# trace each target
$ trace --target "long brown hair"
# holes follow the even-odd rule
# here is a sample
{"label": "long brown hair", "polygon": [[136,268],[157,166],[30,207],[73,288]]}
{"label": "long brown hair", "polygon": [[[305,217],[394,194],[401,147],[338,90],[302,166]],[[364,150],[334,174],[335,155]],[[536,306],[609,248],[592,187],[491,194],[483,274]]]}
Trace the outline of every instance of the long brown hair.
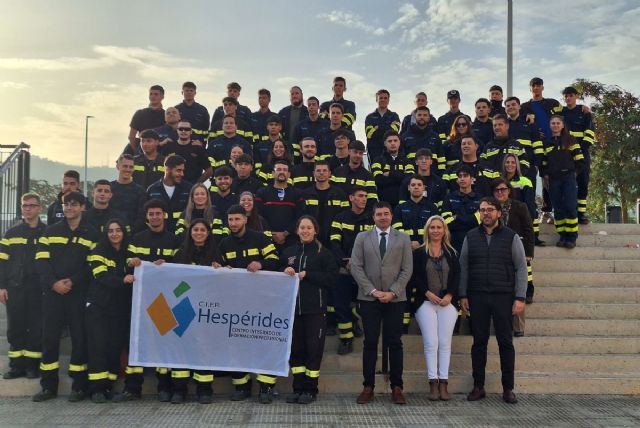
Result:
{"label": "long brown hair", "polygon": [[196,207],[193,201],[194,191],[199,188],[203,188],[207,196],[207,202],[204,210],[203,217],[209,226],[210,228],[213,221],[214,215],[214,210],[211,204],[210,194],[209,191],[205,185],[201,183],[197,183],[191,188],[187,205],[184,212],[184,217],[185,227],[189,228],[193,219],[193,211]]}
{"label": "long brown hair", "polygon": [[[464,114],[461,114],[455,118],[452,124],[449,136],[450,141],[460,140],[464,136],[472,136],[472,122],[470,117]],[[458,133],[456,125],[463,118],[467,124],[467,132],[463,134]]]}
{"label": "long brown hair", "polygon": [[567,129],[566,124],[564,117],[560,115],[555,114],[550,117],[550,122],[554,119],[559,119],[563,123],[563,127],[559,135],[560,145],[563,150],[569,150],[576,142],[575,138],[571,135]]}

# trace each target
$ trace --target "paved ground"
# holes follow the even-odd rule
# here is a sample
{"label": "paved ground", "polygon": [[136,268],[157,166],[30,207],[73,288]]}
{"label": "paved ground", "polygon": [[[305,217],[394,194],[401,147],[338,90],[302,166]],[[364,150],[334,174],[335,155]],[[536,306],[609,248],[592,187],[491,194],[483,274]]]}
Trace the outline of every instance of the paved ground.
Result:
{"label": "paved ground", "polygon": [[3,398],[0,402],[0,427],[94,426],[115,427],[197,427],[201,426],[308,427],[424,427],[428,426],[479,427],[640,427],[640,396],[602,396],[519,395],[520,404],[507,405],[494,395],[480,402],[469,403],[459,394],[450,402],[430,402],[423,396],[408,394],[408,404],[404,406],[391,405],[386,395],[377,397],[374,403],[367,405],[356,405],[354,395],[325,396],[309,406],[286,404],[281,397],[271,405],[261,405],[254,402],[232,403],[223,396],[216,396],[213,405],[202,405],[192,402],[181,405],[162,404],[149,397],[139,402],[119,404],[68,403],[65,396],[45,403],[32,403],[29,398]]}

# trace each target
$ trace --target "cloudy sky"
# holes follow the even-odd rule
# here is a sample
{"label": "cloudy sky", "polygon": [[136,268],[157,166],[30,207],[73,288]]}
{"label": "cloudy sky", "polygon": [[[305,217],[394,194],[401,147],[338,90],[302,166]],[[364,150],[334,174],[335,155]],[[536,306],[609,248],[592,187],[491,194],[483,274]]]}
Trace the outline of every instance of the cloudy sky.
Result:
{"label": "cloudy sky", "polygon": [[[0,1],[0,129],[3,145],[26,141],[34,154],[69,163],[83,163],[84,115],[96,116],[90,123],[89,165],[111,165],[126,142],[131,114],[146,104],[148,86],[158,83],[166,87],[165,107],[179,103],[181,82],[192,79],[198,86],[197,100],[212,111],[225,94],[226,82],[239,81],[243,87],[240,102],[256,110],[258,89],[265,87],[272,91],[272,111],[288,105],[288,89],[293,83],[302,86],[305,96],[315,95],[322,101],[331,98],[331,77],[341,74],[347,78],[346,98],[356,101],[358,118],[354,129],[363,138],[364,117],[375,108],[375,91],[384,87],[392,92],[390,108],[402,116],[411,110],[414,93],[426,90],[432,111],[439,116],[446,111],[446,91],[454,88],[461,91],[463,112],[472,113],[474,99],[487,95],[488,86],[499,84],[506,88],[506,0],[438,0],[406,1],[376,0],[340,1],[269,0],[219,1],[111,0],[102,2],[63,0],[29,0],[20,2]],[[567,0],[514,0],[514,94],[528,100],[528,80],[533,76],[544,77],[547,97],[558,97],[562,88],[579,76],[618,85],[637,94],[640,83],[640,3],[636,1]]]}

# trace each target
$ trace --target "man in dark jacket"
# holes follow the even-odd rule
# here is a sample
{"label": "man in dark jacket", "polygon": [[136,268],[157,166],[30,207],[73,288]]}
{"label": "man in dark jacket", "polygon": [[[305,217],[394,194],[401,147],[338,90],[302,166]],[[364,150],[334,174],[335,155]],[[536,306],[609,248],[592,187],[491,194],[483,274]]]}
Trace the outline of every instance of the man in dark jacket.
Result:
{"label": "man in dark jacket", "polygon": [[72,345],[69,373],[73,380],[69,397],[70,403],[84,400],[87,387],[87,359],[84,323],[86,292],[91,275],[87,259],[98,238],[98,234],[82,216],[86,205],[86,198],[80,192],[71,192],[63,196],[64,219],[48,227],[39,239],[35,257],[37,269],[43,289],[43,327],[42,360],[40,366],[42,391],[33,396],[33,401],[38,402],[49,400],[57,396],[59,377],[59,344],[63,326],[68,322]]}
{"label": "man in dark jacket", "polygon": [[461,272],[459,294],[462,309],[471,313],[472,329],[474,339],[471,351],[474,383],[474,387],[467,397],[468,401],[475,401],[485,397],[485,371],[490,324],[493,319],[500,354],[503,392],[503,400],[511,405],[518,402],[513,392],[514,382],[515,351],[513,345],[513,315],[522,313],[525,303],[527,272],[525,254],[521,239],[513,230],[501,225],[502,205],[494,197],[484,197],[480,203],[481,225],[471,230],[464,240],[460,254]]}
{"label": "man in dark jacket", "polygon": [[147,190],[147,195],[148,199],[161,199],[166,205],[166,210],[168,217],[165,229],[173,233],[180,215],[187,205],[192,184],[183,180],[185,164],[185,159],[178,155],[171,155],[165,159],[165,170],[163,178],[149,186]]}
{"label": "man in dark jacket", "polygon": [[39,377],[38,368],[41,359],[42,323],[42,291],[37,274],[33,268],[37,242],[47,226],[38,219],[41,209],[40,196],[34,193],[26,193],[21,197],[22,222],[8,230],[0,243],[0,303],[5,304],[7,312],[7,340],[9,344],[9,371],[4,373],[3,379],[13,379],[25,376],[31,379]]}

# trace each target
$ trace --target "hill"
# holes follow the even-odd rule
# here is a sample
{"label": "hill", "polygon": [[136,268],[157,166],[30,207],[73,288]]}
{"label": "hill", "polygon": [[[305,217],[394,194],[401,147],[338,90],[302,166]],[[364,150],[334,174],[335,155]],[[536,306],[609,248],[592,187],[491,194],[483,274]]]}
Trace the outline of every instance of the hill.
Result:
{"label": "hill", "polygon": [[[84,179],[84,165],[72,165],[32,155],[31,158],[31,179],[38,180],[45,180],[50,184],[60,184],[64,172],[71,169],[76,170],[80,173],[81,179]],[[111,180],[116,179],[117,173],[115,167],[88,167],[88,180],[91,182],[103,178]]]}

